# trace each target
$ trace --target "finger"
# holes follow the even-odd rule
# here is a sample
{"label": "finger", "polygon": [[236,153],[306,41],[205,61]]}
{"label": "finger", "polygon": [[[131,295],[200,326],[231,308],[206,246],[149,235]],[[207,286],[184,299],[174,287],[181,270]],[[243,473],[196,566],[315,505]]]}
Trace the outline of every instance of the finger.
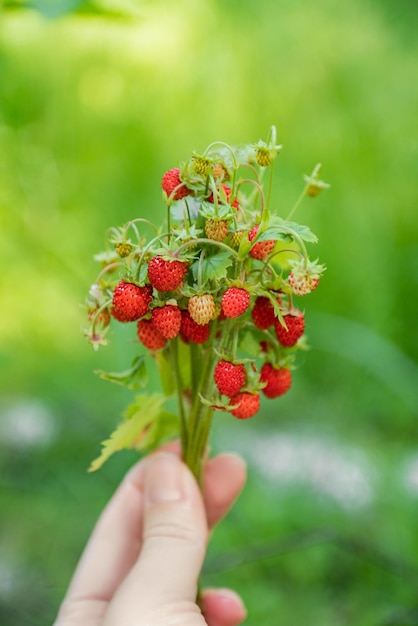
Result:
{"label": "finger", "polygon": [[211,589],[203,591],[202,606],[203,613],[209,626],[236,626],[242,623],[247,616],[247,612],[241,599],[236,593],[229,589]]}
{"label": "finger", "polygon": [[141,461],[130,470],[104,510],[82,555],[60,610],[58,624],[86,623],[90,624],[91,615],[95,616],[97,621],[91,621],[95,624],[104,612],[117,587],[137,560],[141,544],[143,500],[142,485],[142,477],[145,461]]}
{"label": "finger", "polygon": [[209,527],[211,528],[223,518],[230,509],[244,487],[246,479],[246,467],[244,461],[237,455],[228,453],[219,455],[208,461],[205,467],[204,478],[204,497]]}
{"label": "finger", "polygon": [[171,454],[160,453],[151,456],[147,462],[144,475],[144,490],[145,500],[143,530],[143,543],[139,559],[117,592],[109,607],[105,623],[122,623],[127,626],[138,622],[138,618],[156,610],[162,615],[166,606],[174,611],[174,607],[195,607],[197,581],[204,558],[208,534],[205,509],[197,483],[188,469],[177,457]]}

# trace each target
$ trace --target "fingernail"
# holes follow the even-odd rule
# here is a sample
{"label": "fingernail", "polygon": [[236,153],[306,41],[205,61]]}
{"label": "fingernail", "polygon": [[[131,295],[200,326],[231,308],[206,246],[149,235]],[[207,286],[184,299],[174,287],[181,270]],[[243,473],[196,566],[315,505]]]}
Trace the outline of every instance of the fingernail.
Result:
{"label": "fingernail", "polygon": [[180,460],[175,455],[160,452],[151,456],[147,461],[145,471],[145,495],[146,503],[149,505],[161,502],[172,502],[180,500],[183,498],[182,466]]}

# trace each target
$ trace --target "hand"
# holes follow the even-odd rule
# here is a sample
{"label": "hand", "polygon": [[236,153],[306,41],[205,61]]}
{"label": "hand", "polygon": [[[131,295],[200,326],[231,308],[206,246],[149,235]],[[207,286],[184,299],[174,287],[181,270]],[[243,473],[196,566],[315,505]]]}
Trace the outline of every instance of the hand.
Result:
{"label": "hand", "polygon": [[208,532],[227,512],[239,494],[245,482],[245,467],[240,458],[230,454],[219,455],[206,463],[204,475],[204,500],[190,471],[180,460],[179,444],[171,444],[163,450],[149,456],[130,470],[102,514],[83,554],[61,607],[54,626],[235,626],[245,619],[246,611],[239,597],[230,590],[208,590],[203,593],[203,616],[196,602],[197,582],[206,551]]}

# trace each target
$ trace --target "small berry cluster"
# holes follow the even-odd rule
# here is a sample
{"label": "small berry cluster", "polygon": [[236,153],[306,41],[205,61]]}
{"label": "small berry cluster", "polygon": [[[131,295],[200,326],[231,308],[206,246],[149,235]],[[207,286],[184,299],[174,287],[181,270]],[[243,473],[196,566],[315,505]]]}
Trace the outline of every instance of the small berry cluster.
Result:
{"label": "small berry cluster", "polygon": [[[139,217],[121,227],[109,229],[109,250],[97,256],[104,266],[89,293],[87,303],[90,326],[86,334],[95,347],[105,342],[111,318],[123,323],[135,323],[137,339],[157,361],[163,378],[169,369],[174,382],[171,387],[178,396],[181,435],[186,459],[192,467],[206,445],[211,416],[214,409],[228,412],[238,419],[249,419],[260,410],[260,393],[272,400],[290,390],[296,350],[306,347],[304,313],[294,304],[294,297],[305,296],[314,291],[325,268],[307,256],[306,242],[314,243],[316,238],[309,228],[289,220],[303,196],[315,197],[327,185],[319,179],[319,165],[305,181],[303,193],[286,219],[277,216],[270,208],[270,192],[265,197],[264,178],[269,175],[266,186],[271,191],[274,159],[282,147],[276,145],[274,126],[267,141],[238,148],[219,142],[212,144],[201,154],[195,154],[180,167],[168,170],[162,178],[162,190],[167,209],[167,222],[162,229]],[[152,237],[146,237],[143,233],[153,229]]]}

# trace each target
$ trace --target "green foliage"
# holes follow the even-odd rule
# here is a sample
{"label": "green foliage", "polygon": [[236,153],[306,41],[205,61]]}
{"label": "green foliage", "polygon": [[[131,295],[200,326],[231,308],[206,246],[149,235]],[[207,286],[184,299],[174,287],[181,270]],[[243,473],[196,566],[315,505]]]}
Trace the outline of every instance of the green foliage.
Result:
{"label": "green foliage", "polygon": [[127,387],[128,389],[135,390],[146,387],[148,382],[148,379],[145,362],[145,357],[143,354],[142,356],[136,357],[133,362],[132,367],[120,373],[110,372],[106,372],[102,370],[96,370],[95,373],[101,378]]}

